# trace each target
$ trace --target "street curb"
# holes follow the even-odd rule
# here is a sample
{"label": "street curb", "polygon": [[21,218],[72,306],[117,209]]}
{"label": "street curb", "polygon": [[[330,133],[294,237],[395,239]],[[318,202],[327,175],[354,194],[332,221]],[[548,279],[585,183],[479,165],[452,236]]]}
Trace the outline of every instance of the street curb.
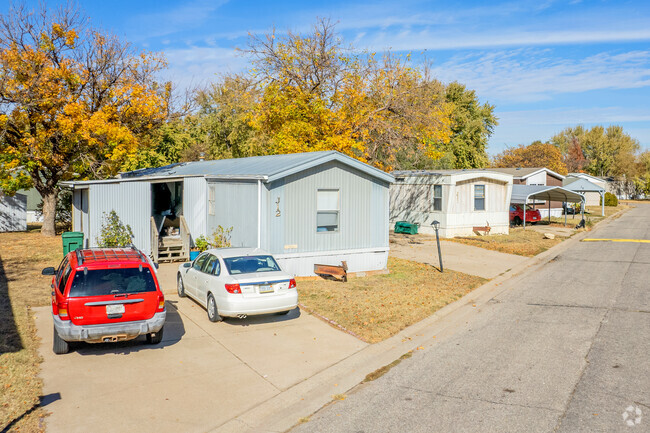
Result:
{"label": "street curb", "polygon": [[504,291],[514,288],[525,276],[541,267],[594,232],[606,226],[630,208],[618,212],[595,224],[593,230],[581,232],[503,273],[454,302],[447,305],[423,320],[406,328],[395,335],[381,342],[367,346],[357,352],[274,396],[254,408],[243,413],[211,431],[215,433],[247,432],[264,433],[272,433],[285,432],[332,401],[334,395],[346,393],[361,383],[368,374],[394,361],[406,352],[426,349],[442,339],[455,333],[459,327],[464,325],[468,318],[481,312],[481,308]]}

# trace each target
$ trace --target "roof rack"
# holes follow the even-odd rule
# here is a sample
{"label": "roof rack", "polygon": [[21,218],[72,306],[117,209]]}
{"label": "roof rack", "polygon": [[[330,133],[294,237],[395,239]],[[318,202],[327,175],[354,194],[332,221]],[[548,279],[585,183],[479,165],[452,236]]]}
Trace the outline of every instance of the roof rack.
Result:
{"label": "roof rack", "polygon": [[114,259],[116,260],[125,259],[129,259],[129,255],[126,250],[130,250],[137,254],[137,258],[143,263],[147,263],[147,259],[139,249],[132,244],[127,247],[99,247],[77,248],[75,251],[79,267],[83,264],[86,258],[82,251],[87,250],[94,261]]}

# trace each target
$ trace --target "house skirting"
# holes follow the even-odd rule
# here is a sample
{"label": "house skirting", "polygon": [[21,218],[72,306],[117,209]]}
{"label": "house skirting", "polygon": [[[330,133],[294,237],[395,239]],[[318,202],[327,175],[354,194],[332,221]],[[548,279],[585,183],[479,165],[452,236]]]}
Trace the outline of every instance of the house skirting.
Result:
{"label": "house skirting", "polygon": [[[457,226],[455,227],[439,228],[439,236],[442,238],[451,238],[461,236],[474,236],[477,234],[473,232],[473,226]],[[509,234],[509,225],[494,225],[490,224],[490,234]],[[435,235],[435,230],[432,226],[420,225],[418,232],[422,234]]]}
{"label": "house skirting", "polygon": [[353,273],[376,271],[387,269],[387,263],[389,248],[385,247],[383,248],[372,248],[349,250],[279,254],[273,254],[278,263],[284,271],[295,276],[314,276],[314,264],[323,264],[340,266],[342,261],[346,261],[348,268],[348,272]]}

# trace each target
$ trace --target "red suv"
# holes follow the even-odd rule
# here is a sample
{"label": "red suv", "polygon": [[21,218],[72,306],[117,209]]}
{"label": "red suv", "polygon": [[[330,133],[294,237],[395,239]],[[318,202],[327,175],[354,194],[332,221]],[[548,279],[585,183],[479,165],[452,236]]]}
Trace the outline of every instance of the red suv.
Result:
{"label": "red suv", "polygon": [[125,341],[133,339],[141,335],[146,335],[147,343],[156,344],[162,340],[166,313],[164,296],[160,289],[153,266],[142,252],[134,248],[118,248],[94,249],[78,249],[67,254],[56,271],[52,266],[42,270],[43,275],[53,275],[52,288],[52,310],[54,325],[53,351],[57,354],[68,353],[70,341],[82,341],[91,343]]}
{"label": "red suv", "polygon": [[[524,217],[523,205],[519,204],[511,204],[509,214],[510,222],[515,225],[521,225]],[[533,209],[530,205],[526,205],[526,223],[536,224],[537,222],[541,220],[541,215],[538,209]]]}

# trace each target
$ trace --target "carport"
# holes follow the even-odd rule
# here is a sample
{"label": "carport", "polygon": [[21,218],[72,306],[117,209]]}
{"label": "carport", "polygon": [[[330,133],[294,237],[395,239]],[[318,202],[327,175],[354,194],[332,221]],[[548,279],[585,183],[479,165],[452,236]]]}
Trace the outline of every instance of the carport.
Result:
{"label": "carport", "polygon": [[[585,200],[584,196],[576,192],[558,186],[528,185],[513,185],[511,203],[523,204],[524,215],[523,222],[524,230],[526,225],[526,206],[530,200],[546,200],[549,206],[549,223],[550,221],[550,201],[560,201],[565,203],[569,202],[574,203],[581,203],[581,219],[584,219],[584,204]],[[567,216],[565,210],[565,227],[567,223]]]}
{"label": "carport", "polygon": [[599,194],[601,198],[601,216],[605,215],[604,209],[605,205],[605,201],[604,197],[605,193],[605,189],[594,184],[585,179],[579,179],[574,181],[563,186],[563,188],[567,189],[571,191],[577,192],[584,196],[587,192],[594,192]]}

